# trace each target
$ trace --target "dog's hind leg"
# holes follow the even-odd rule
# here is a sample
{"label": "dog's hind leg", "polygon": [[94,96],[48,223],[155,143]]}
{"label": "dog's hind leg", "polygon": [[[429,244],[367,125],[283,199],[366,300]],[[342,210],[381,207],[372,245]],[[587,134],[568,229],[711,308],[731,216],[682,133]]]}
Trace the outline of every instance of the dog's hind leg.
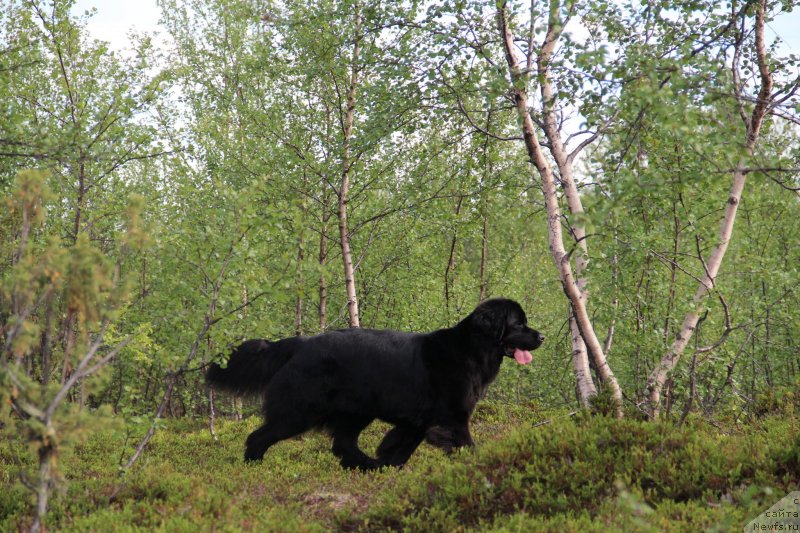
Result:
{"label": "dog's hind leg", "polygon": [[245,461],[254,461],[261,460],[269,447],[278,442],[302,433],[309,428],[300,425],[291,423],[289,418],[271,418],[270,420],[250,434],[246,440]]}
{"label": "dog's hind leg", "polygon": [[387,433],[377,449],[377,454],[380,465],[395,466],[403,466],[425,437],[425,430],[411,426],[402,426],[398,425],[392,429]]}
{"label": "dog's hind leg", "polygon": [[328,426],[333,437],[332,452],[340,459],[340,463],[342,467],[351,469],[356,468],[363,470],[370,470],[379,467],[378,462],[365,454],[358,446],[358,439],[361,432],[372,422],[372,418],[360,417],[343,417],[329,422]]}

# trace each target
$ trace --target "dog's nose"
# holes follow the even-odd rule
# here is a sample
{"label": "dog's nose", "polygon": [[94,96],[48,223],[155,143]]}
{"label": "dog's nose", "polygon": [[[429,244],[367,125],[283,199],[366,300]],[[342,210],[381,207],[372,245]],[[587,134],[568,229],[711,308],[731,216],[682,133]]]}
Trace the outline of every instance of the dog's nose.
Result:
{"label": "dog's nose", "polygon": [[542,334],[538,334],[538,339],[539,343],[541,343],[543,342],[545,338]]}

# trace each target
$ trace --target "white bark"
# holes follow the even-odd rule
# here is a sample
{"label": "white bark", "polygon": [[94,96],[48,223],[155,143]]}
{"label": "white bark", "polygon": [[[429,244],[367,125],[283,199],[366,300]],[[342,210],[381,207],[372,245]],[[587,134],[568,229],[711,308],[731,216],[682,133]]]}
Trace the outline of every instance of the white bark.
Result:
{"label": "white bark", "polygon": [[341,172],[341,183],[339,194],[338,212],[340,237],[343,261],[346,293],[350,322],[350,327],[360,327],[359,309],[355,281],[355,276],[347,220],[347,207],[350,184],[351,156],[351,141],[353,128],[356,90],[358,83],[361,22],[360,5],[355,5],[355,22],[354,33],[355,37],[352,54],[351,69],[351,76],[346,99],[346,109],[343,124],[343,146]]}
{"label": "white bark", "polygon": [[[556,10],[551,10],[548,27],[537,61],[537,67],[541,89],[544,132],[550,146],[550,151],[558,168],[562,186],[572,218],[571,228],[577,244],[577,252],[575,256],[575,273],[580,296],[585,306],[588,302],[587,283],[585,276],[589,261],[585,229],[582,219],[584,211],[574,178],[571,158],[567,153],[561,137],[556,118],[556,109],[557,101],[550,71],[550,63],[554,49],[559,39],[562,27]],[[586,407],[590,397],[597,394],[589,369],[588,355],[585,343],[572,312],[570,319],[573,364],[580,403]],[[597,367],[605,366],[605,356],[601,353],[602,361],[596,361]],[[596,359],[598,354],[592,354]]]}
{"label": "white bark", "polygon": [[[760,90],[753,110],[749,118],[745,116],[747,128],[745,143],[746,157],[740,160],[733,174],[732,183],[719,231],[718,241],[705,266],[706,271],[694,293],[692,308],[685,316],[680,329],[670,348],[648,377],[648,389],[651,415],[658,417],[662,391],[670,373],[677,365],[686,346],[693,335],[702,311],[703,302],[714,287],[718,273],[732,236],[736,215],[746,180],[747,159],[752,155],[762,125],[763,119],[769,109],[772,99],[771,95],[773,80],[767,64],[764,36],[764,16],[766,8],[766,0],[761,0],[756,7],[755,44],[761,82]],[[737,96],[741,105],[741,94],[737,90]],[[739,74],[734,70],[735,77]]]}
{"label": "white bark", "polygon": [[580,287],[573,271],[569,256],[564,246],[561,230],[561,216],[553,174],[536,135],[536,129],[528,109],[527,93],[521,80],[522,76],[519,62],[514,53],[514,38],[508,26],[507,14],[504,1],[498,9],[498,25],[513,86],[512,91],[518,115],[522,122],[523,135],[528,153],[541,178],[544,197],[548,219],[548,235],[550,251],[560,275],[563,288],[571,303],[575,320],[575,324],[587,348],[595,360],[598,372],[601,378],[610,389],[613,397],[617,404],[616,415],[622,416],[622,399],[621,390],[613,373],[607,363],[600,343],[594,331]]}
{"label": "white bark", "polygon": [[573,351],[572,356],[573,367],[576,380],[578,399],[582,407],[589,407],[589,399],[597,394],[596,388],[592,379],[586,347],[577,325],[574,314],[570,312],[570,318],[569,320]]}

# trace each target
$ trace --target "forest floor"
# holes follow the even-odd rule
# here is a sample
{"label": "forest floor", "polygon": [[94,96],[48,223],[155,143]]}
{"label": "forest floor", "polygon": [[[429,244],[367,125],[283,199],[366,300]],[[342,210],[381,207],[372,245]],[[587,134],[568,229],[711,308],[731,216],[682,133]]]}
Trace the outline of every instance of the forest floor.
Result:
{"label": "forest floor", "polygon": [[[475,413],[472,429],[478,448],[448,456],[424,443],[404,468],[365,473],[342,470],[329,450],[330,438],[314,432],[273,446],[261,464],[242,463],[243,440],[260,422],[255,416],[242,421],[217,420],[215,442],[203,420],[166,420],[132,471],[120,476],[119,458],[127,458],[132,441],[120,429],[99,431],[59,459],[61,478],[54,492],[46,525],[48,531],[331,531],[409,530],[414,531],[735,531],[800,485],[800,423],[792,413],[775,414],[743,425],[713,423],[690,417],[685,425],[624,420],[484,402]],[[0,531],[24,529],[30,522],[31,494],[17,479],[24,442],[0,442],[0,482],[6,487],[0,494]],[[361,447],[373,451],[388,426],[375,423],[362,435]]]}

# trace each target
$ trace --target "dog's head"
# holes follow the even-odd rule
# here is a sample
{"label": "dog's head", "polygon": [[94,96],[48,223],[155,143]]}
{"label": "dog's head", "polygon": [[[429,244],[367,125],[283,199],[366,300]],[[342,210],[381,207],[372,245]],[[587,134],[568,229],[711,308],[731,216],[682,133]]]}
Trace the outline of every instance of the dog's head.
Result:
{"label": "dog's head", "polygon": [[527,326],[527,318],[521,306],[513,300],[502,298],[496,298],[482,302],[471,314],[468,319],[480,335],[490,338],[502,354],[508,357],[513,357],[519,364],[529,364],[533,358],[529,351],[536,349],[542,344],[544,337],[537,331]]}

